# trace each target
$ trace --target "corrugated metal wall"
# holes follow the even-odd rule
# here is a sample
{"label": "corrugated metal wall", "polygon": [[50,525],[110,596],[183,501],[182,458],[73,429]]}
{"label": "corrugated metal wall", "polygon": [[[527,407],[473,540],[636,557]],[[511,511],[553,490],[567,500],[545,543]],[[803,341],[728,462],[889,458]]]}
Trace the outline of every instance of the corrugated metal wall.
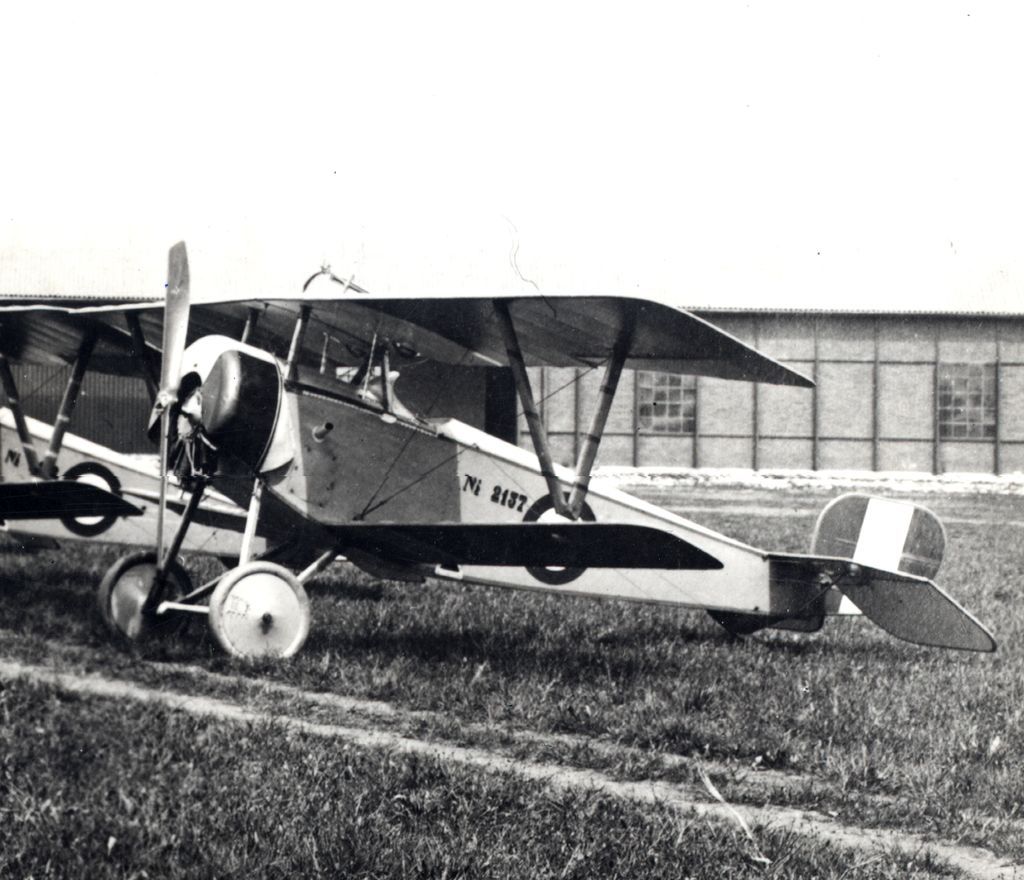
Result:
{"label": "corrugated metal wall", "polygon": [[[133,453],[149,453],[157,451],[147,438],[145,431],[151,406],[144,382],[133,376],[86,374],[70,428],[73,433],[122,452]],[[58,410],[70,372],[70,367],[33,366],[16,366],[13,371],[24,408],[28,415],[51,424]]]}
{"label": "corrugated metal wall", "polygon": [[[453,417],[514,441],[514,390],[504,370],[483,370],[467,367],[451,367],[425,362],[405,371],[397,387],[400,399],[414,410],[427,415]],[[131,453],[156,453],[157,447],[145,437],[151,404],[144,382],[134,375],[105,375],[87,372],[70,427],[72,433],[122,452]],[[52,425],[59,408],[71,367],[17,366],[12,368],[26,414]]]}

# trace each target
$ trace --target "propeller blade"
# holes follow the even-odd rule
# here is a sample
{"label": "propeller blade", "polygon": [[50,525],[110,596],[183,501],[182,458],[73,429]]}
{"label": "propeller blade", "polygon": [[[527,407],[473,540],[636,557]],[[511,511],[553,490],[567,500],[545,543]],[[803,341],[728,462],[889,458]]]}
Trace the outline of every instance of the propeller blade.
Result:
{"label": "propeller blade", "polygon": [[163,330],[161,379],[160,387],[150,420],[150,429],[160,422],[160,495],[157,517],[156,551],[157,573],[149,601],[161,594],[168,561],[164,559],[164,526],[167,502],[169,437],[171,425],[172,407],[176,401],[189,320],[190,298],[190,284],[187,252],[184,242],[178,242],[170,250]]}
{"label": "propeller blade", "polygon": [[164,314],[160,387],[150,420],[151,429],[161,415],[175,400],[180,379],[181,366],[188,328],[190,304],[190,282],[188,260],[185,242],[179,242],[170,249]]}

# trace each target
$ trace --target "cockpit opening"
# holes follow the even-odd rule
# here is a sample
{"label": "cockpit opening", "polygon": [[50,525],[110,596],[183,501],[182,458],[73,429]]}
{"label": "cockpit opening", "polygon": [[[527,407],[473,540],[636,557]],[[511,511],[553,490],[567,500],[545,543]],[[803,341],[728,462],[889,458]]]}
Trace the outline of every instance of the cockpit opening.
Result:
{"label": "cockpit opening", "polygon": [[[353,366],[339,366],[335,368],[334,375],[337,380],[355,392],[358,399],[371,405],[379,406],[385,413],[398,418],[415,421],[423,420],[399,400],[395,391],[395,387],[400,376],[400,371],[392,368],[392,345],[388,342],[380,342],[375,339],[370,351],[361,364]],[[322,361],[322,373],[325,365]]]}

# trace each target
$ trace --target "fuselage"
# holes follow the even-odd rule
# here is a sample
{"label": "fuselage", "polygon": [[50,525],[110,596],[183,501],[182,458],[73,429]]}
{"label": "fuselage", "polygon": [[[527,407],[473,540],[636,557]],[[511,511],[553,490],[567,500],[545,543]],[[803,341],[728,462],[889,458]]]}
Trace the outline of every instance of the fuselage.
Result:
{"label": "fuselage", "polygon": [[[244,445],[240,456],[261,475],[266,516],[277,521],[282,534],[301,534],[311,555],[347,525],[355,523],[419,524],[434,523],[520,523],[553,516],[547,484],[540,472],[535,455],[454,419],[420,419],[401,406],[383,383],[352,383],[312,371],[287,369],[266,354],[242,350],[242,367],[202,367],[204,383],[236,401],[228,418],[223,406],[204,399],[203,413],[219,412],[222,443]],[[590,486],[582,519],[608,523],[641,524],[667,531],[711,554],[723,564],[718,570],[520,568],[511,566],[465,566],[435,569],[434,575],[491,585],[777,615],[802,614],[818,591],[783,574],[765,553],[595,481]],[[242,506],[247,505],[253,486],[246,469],[227,465],[216,475],[215,486]],[[248,394],[225,390],[225,377],[248,369],[264,377],[263,386],[250,377]],[[565,492],[572,487],[573,473],[560,467],[556,474]],[[240,435],[243,422],[267,436]],[[240,345],[224,338],[220,344],[238,352]],[[212,344],[204,358],[224,355]],[[277,388],[263,387],[273,375]],[[244,376],[229,380],[245,384]]]}

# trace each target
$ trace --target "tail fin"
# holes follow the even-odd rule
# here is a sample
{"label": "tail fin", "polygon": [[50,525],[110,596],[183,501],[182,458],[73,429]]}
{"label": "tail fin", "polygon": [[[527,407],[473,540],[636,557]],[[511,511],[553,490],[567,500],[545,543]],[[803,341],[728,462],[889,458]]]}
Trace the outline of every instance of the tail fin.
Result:
{"label": "tail fin", "polygon": [[880,569],[907,573],[930,579],[936,576],[942,561],[945,545],[945,531],[937,517],[927,509],[911,503],[856,494],[846,494],[835,499],[826,506],[819,516],[812,539],[811,554],[845,558]]}
{"label": "tail fin", "polygon": [[823,510],[815,529],[810,557],[802,557],[869,618],[895,637],[919,644],[974,651],[995,651],[995,643],[988,629],[931,580],[940,568],[945,545],[945,532],[939,520],[929,510],[911,503],[851,494],[838,497]]}

